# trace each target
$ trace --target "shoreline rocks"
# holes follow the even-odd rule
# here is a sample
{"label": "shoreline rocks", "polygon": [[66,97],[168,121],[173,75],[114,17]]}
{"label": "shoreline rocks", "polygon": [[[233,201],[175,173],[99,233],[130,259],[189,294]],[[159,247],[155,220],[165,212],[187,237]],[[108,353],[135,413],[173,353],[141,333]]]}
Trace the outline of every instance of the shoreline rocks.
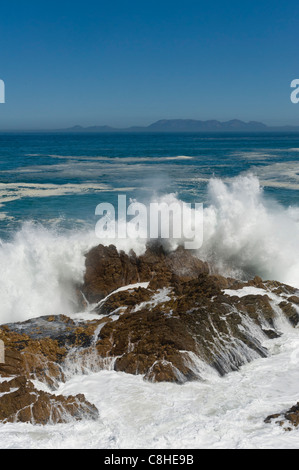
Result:
{"label": "shoreline rocks", "polygon": [[270,423],[274,421],[278,424],[283,427],[284,430],[289,431],[290,431],[299,426],[299,402],[297,402],[297,404],[293,406],[288,410],[286,412],[274,414],[267,417],[264,421],[266,423]]}
{"label": "shoreline rocks", "polygon": [[[237,370],[242,365],[259,357],[267,357],[267,341],[280,336],[278,316],[283,315],[293,327],[299,323],[298,309],[299,297],[296,288],[274,281],[264,281],[258,277],[245,282],[211,273],[208,264],[195,257],[193,253],[180,247],[172,252],[167,252],[161,245],[151,244],[142,256],[120,252],[112,245],[107,247],[99,245],[86,254],[86,271],[82,286],[77,287],[93,312],[98,314],[98,319],[78,322],[64,315],[46,316],[0,326],[0,339],[5,343],[5,363],[0,365],[0,422],[15,420],[43,424],[47,422],[59,423],[69,419],[98,418],[97,409],[81,395],[74,397],[62,397],[50,392],[55,390],[60,382],[67,380],[69,368],[101,370],[106,367],[132,374],[142,374],[145,380],[175,382],[181,384],[187,381],[204,379],[208,371],[221,375]],[[38,391],[31,380],[37,380],[47,385],[49,392]]]}
{"label": "shoreline rocks", "polygon": [[60,382],[66,381],[62,365],[69,351],[75,347],[86,347],[90,342],[98,322],[87,323],[84,327],[76,325],[70,318],[60,315],[41,317],[23,322],[0,326],[0,339],[5,343],[5,363],[0,364],[0,422],[29,422],[33,424],[60,423],[67,422],[72,418],[78,420],[85,418],[94,419],[98,418],[98,412],[95,406],[88,402],[82,394],[66,397],[60,396],[37,389],[31,380],[37,380],[45,384],[50,390],[54,391]]}
{"label": "shoreline rocks", "polygon": [[128,255],[121,251],[119,253],[114,245],[106,246],[100,245],[89,251],[86,256],[86,270],[84,278],[84,283],[81,290],[88,302],[93,303],[98,302],[115,290],[124,286],[137,283],[151,281],[159,281],[159,286],[167,284],[174,273],[182,278],[193,278],[204,272],[209,274],[209,268],[207,263],[203,262],[181,247],[174,252],[166,253],[161,245],[157,244],[150,244],[143,255],[137,257],[133,251]]}
{"label": "shoreline rocks", "polygon": [[0,421],[5,422],[28,422],[32,424],[55,424],[68,422],[72,419],[79,420],[85,418],[94,419],[98,419],[98,412],[95,406],[88,402],[82,394],[65,397],[61,395],[54,395],[47,392],[36,389],[32,382],[24,376],[19,376],[11,380],[0,383]]}

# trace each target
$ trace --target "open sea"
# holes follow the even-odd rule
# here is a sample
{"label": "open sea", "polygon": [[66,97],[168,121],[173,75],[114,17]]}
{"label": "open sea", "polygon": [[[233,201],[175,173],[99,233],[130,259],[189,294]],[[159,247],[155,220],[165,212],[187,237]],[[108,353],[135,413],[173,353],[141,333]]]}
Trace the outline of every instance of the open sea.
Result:
{"label": "open sea", "polygon": [[[204,203],[203,231],[204,240],[197,256],[212,263],[221,274],[246,279],[255,275],[284,282],[299,289],[299,134],[268,133],[242,134],[115,134],[1,133],[0,138],[0,324],[51,314],[79,315],[73,293],[74,285],[82,281],[84,273],[84,253],[101,242],[112,243],[128,252],[132,248],[141,253],[145,246],[145,240],[100,240],[95,233],[95,225],[99,218],[94,212],[100,202],[108,202],[117,207],[118,195],[126,195],[128,203],[133,200],[147,204],[153,200]],[[282,337],[269,341],[270,357],[258,359],[221,378],[212,374],[208,380],[180,385],[165,383],[146,383],[141,377],[108,370],[86,374],[73,373],[56,393],[69,394],[84,393],[87,399],[99,408],[99,421],[40,426],[13,423],[0,425],[0,448],[287,448],[299,448],[299,429],[287,433],[277,425],[263,423],[265,416],[287,409],[299,400],[299,330],[284,323]]]}

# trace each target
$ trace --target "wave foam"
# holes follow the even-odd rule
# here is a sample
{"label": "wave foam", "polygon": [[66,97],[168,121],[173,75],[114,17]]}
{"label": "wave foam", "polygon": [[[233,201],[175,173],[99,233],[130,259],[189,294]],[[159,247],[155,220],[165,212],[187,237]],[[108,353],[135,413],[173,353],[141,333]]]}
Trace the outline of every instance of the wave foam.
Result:
{"label": "wave foam", "polygon": [[254,175],[237,177],[227,184],[218,179],[210,180],[209,189],[210,206],[204,210],[204,244],[198,255],[215,264],[222,274],[243,277],[258,275],[265,279],[275,279],[299,287],[299,208],[291,207],[287,209],[275,202],[265,198],[258,180]]}

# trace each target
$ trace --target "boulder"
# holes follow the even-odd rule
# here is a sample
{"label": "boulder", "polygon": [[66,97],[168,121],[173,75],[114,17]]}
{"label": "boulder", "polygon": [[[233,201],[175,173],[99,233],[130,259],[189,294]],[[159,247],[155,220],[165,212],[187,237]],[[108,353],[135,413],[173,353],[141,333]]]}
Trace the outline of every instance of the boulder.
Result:
{"label": "boulder", "polygon": [[58,396],[36,389],[31,381],[24,376],[19,376],[8,381],[0,382],[0,421],[4,422],[26,422],[34,424],[54,424],[67,422],[74,418],[78,420],[85,418],[90,419],[94,419],[98,418],[98,412],[95,406],[88,402],[82,394],[66,397],[59,395]]}
{"label": "boulder", "polygon": [[299,402],[297,402],[297,404],[291,407],[288,411],[281,413],[277,413],[269,416],[265,419],[265,423],[271,423],[271,421],[275,420],[275,422],[281,426],[287,431],[289,431],[299,426]]}
{"label": "boulder", "polygon": [[86,269],[83,286],[80,289],[89,303],[97,303],[109,294],[120,287],[141,282],[152,282],[151,287],[160,287],[168,285],[173,274],[189,279],[193,278],[203,272],[208,273],[209,269],[208,264],[193,256],[192,253],[180,247],[174,252],[166,252],[164,248],[160,245],[154,244],[149,244],[144,254],[139,257],[132,251],[128,255],[122,251],[118,252],[115,246],[111,245],[107,247],[100,245],[89,251],[86,256]]}
{"label": "boulder", "polygon": [[79,395],[66,397],[37,389],[33,384],[33,379],[43,382],[49,389],[55,390],[59,383],[65,380],[63,365],[68,353],[75,348],[85,348],[91,344],[94,332],[101,321],[86,322],[84,326],[78,325],[66,316],[59,315],[42,317],[18,323],[4,325],[0,326],[0,338],[5,344],[5,362],[0,364],[0,375],[3,379],[0,383],[0,422],[29,422],[33,424],[59,423],[66,422],[72,419],[94,419],[98,418],[98,412],[94,405],[88,402],[83,395]]}

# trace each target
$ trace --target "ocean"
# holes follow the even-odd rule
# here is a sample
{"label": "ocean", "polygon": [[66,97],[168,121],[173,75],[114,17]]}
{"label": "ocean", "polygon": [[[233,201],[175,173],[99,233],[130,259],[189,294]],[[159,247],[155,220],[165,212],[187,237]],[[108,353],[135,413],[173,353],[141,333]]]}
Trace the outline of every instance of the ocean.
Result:
{"label": "ocean", "polygon": [[[292,133],[217,134],[127,134],[1,133],[0,141],[0,324],[21,321],[43,315],[61,314],[88,317],[89,313],[78,311],[73,287],[82,281],[84,273],[84,254],[92,247],[100,243],[112,243],[128,252],[132,248],[141,254],[147,241],[132,239],[101,240],[96,236],[95,227],[98,217],[94,212],[99,203],[108,202],[117,207],[118,195],[125,195],[128,201],[137,201],[147,204],[153,200],[204,203],[203,243],[197,254],[200,258],[208,261],[223,275],[246,279],[258,275],[265,279],[274,279],[299,288],[299,135]],[[192,382],[182,385],[146,382],[140,377],[110,370],[82,374],[74,371],[56,393],[69,394],[84,393],[87,399],[98,407],[100,416],[98,421],[39,426],[14,423],[0,425],[0,448],[286,448],[299,447],[299,429],[288,433],[275,424],[265,424],[263,420],[268,415],[290,407],[299,400],[299,331],[285,322],[281,325],[282,337],[269,341],[270,357],[258,359],[223,377],[212,374],[202,382]]]}

